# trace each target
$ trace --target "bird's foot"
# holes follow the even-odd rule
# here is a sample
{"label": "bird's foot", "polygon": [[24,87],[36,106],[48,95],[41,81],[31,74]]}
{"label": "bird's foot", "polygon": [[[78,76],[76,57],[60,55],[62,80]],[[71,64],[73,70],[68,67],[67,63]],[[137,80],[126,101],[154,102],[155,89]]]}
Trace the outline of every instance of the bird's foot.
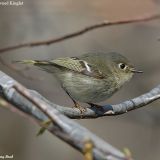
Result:
{"label": "bird's foot", "polygon": [[80,109],[79,110],[81,114],[82,117],[83,115],[83,113],[86,112],[86,108],[82,107],[79,103],[75,102],[74,103],[74,108]]}

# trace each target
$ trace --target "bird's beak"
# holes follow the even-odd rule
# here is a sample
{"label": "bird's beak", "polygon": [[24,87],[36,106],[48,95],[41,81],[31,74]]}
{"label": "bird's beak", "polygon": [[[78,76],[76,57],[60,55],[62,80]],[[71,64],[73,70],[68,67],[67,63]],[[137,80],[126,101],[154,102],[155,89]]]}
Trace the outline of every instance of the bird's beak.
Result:
{"label": "bird's beak", "polygon": [[131,68],[131,72],[136,73],[143,73],[143,71],[137,70],[135,68]]}

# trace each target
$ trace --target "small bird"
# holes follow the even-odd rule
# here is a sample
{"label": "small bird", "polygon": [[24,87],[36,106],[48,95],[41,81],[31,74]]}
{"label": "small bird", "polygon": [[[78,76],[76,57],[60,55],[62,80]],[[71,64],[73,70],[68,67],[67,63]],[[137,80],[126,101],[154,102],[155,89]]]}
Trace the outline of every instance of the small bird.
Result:
{"label": "small bird", "polygon": [[90,53],[86,54],[76,57],[70,57],[60,58],[52,60],[25,60],[19,61],[20,63],[31,64],[39,67],[45,71],[49,73],[54,75],[59,81],[61,86],[73,101],[76,108],[77,108],[83,113],[86,109],[77,102],[87,103],[92,106],[97,104],[94,104],[105,100],[109,98],[125,84],[125,82],[129,81],[135,73],[142,73],[142,71],[136,70],[127,58],[120,54],[115,52],[110,52],[108,53]]}

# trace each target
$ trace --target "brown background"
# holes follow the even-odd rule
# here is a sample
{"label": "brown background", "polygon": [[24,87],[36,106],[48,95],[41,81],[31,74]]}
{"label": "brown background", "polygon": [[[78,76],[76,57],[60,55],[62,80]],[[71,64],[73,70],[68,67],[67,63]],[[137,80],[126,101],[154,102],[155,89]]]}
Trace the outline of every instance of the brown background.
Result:
{"label": "brown background", "polygon": [[[24,0],[24,5],[19,7],[13,6],[0,6],[0,47],[26,42],[49,39],[55,37],[78,30],[86,26],[100,22],[104,20],[116,20],[125,19],[148,15],[159,11],[159,1],[141,0],[94,0],[90,1],[82,0],[53,0],[40,1],[32,0]],[[2,54],[0,55],[8,64],[14,60],[27,59],[47,59],[65,56],[74,56],[89,52],[98,52],[116,51],[122,53],[132,61],[138,68],[143,70],[144,74],[135,76],[130,83],[126,85],[110,99],[102,104],[108,103],[115,104],[142,94],[159,84],[160,80],[160,76],[159,72],[160,66],[160,44],[157,40],[160,36],[160,27],[159,20],[149,22],[109,27],[90,32],[82,36],[73,39],[49,46],[44,46],[32,48],[26,48]],[[128,146],[136,160],[160,160],[160,111],[159,100],[147,106],[135,111],[130,112],[124,115],[87,120],[75,120],[79,123],[83,125],[99,136],[120,149]],[[83,159],[82,155],[72,148],[47,132],[42,136],[37,138],[36,133],[39,127],[18,115],[0,108],[0,155],[14,155],[14,160],[32,160],[36,159],[43,160],[45,159],[50,160],[56,159],[63,160],[79,160]],[[55,79],[50,75],[41,71],[34,67],[23,73],[42,80],[32,80],[24,78],[1,64],[1,70],[12,76],[26,86],[39,91],[43,95],[52,101],[58,104],[68,106],[72,106],[72,102],[59,86]],[[21,64],[16,67],[23,67]]]}

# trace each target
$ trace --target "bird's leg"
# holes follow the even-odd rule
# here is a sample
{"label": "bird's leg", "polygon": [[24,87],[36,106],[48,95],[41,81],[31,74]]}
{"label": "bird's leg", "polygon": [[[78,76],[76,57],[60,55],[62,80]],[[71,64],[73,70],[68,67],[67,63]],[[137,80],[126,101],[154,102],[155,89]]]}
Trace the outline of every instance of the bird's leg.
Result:
{"label": "bird's leg", "polygon": [[74,107],[79,109],[82,115],[83,115],[83,114],[86,110],[87,109],[83,107],[73,99],[71,98],[74,104]]}
{"label": "bird's leg", "polygon": [[83,114],[86,110],[87,109],[83,107],[72,98],[68,92],[64,89],[68,96],[70,97],[74,104],[74,108],[80,109],[79,110],[82,116]]}

